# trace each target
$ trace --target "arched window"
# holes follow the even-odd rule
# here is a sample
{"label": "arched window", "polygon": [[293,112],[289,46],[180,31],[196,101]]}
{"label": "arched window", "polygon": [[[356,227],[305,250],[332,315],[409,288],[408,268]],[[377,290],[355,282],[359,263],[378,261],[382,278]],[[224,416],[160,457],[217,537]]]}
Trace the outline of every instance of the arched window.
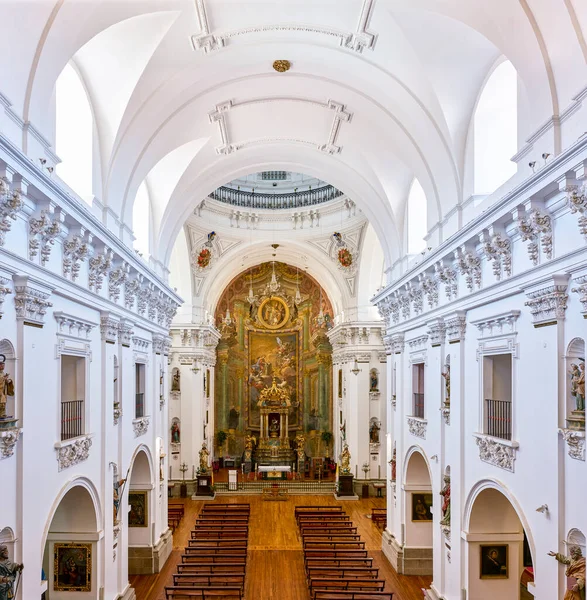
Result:
{"label": "arched window", "polygon": [[510,61],[505,61],[494,70],[482,90],[474,117],[474,193],[486,195],[493,192],[516,173],[516,165],[509,159],[517,153],[517,73]]}
{"label": "arched window", "polygon": [[56,151],[62,162],[57,165],[56,171],[60,178],[75,192],[90,205],[92,201],[92,174],[93,118],[89,100],[80,77],[71,64],[67,64],[59,76],[56,83]]}
{"label": "arched window", "polygon": [[408,254],[415,254],[424,250],[426,245],[425,237],[427,233],[427,204],[425,192],[417,179],[414,179],[408,199],[407,218]]}
{"label": "arched window", "polygon": [[147,260],[150,254],[149,236],[150,238],[150,220],[151,216],[150,201],[146,184],[144,181],[139,188],[136,195],[133,207],[133,232],[135,237],[134,244],[134,248]]}

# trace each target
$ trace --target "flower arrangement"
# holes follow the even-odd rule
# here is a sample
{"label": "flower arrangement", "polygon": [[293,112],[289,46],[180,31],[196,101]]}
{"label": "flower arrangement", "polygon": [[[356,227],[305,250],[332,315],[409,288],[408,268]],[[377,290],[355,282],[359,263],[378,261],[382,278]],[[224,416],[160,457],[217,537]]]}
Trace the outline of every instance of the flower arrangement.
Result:
{"label": "flower arrangement", "polygon": [[347,268],[351,266],[353,262],[353,257],[350,251],[346,248],[341,248],[338,252],[338,259],[340,263],[343,267]]}

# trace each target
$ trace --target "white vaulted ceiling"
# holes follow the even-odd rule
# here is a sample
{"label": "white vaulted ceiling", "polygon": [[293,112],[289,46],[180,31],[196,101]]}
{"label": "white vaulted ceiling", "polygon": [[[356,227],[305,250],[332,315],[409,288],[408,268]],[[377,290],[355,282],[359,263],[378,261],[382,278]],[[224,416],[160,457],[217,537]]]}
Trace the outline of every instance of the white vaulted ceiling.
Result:
{"label": "white vaulted ceiling", "polygon": [[[153,213],[154,254],[167,265],[176,238],[195,206],[215,188],[231,180],[264,170],[290,170],[321,179],[340,189],[357,203],[379,237],[387,266],[401,256],[405,202],[414,176],[420,181],[428,199],[428,225],[430,229],[464,199],[467,175],[467,146],[471,119],[482,85],[500,56],[510,59],[519,74],[523,117],[519,123],[519,136],[522,141],[569,105],[587,78],[587,3],[579,0],[253,0],[0,0],[4,26],[0,42],[1,93],[12,103],[12,110],[50,140],[54,138],[54,84],[63,68],[72,58],[83,80],[92,105],[97,136],[94,194],[122,222],[132,227],[132,205],[138,188],[147,177]],[[293,68],[281,75],[271,68],[275,59],[290,59]]]}

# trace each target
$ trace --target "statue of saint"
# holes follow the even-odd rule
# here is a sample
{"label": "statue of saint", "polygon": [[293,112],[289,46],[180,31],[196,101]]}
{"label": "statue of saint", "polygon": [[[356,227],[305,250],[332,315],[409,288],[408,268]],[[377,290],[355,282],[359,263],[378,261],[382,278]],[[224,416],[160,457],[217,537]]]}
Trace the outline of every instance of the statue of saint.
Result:
{"label": "statue of saint", "polygon": [[345,443],[342,451],[340,457],[340,467],[341,465],[340,472],[342,474],[347,475],[351,473],[350,462],[351,455],[347,444]]}
{"label": "statue of saint", "polygon": [[6,412],[7,396],[14,396],[14,384],[8,373],[4,373],[6,357],[0,354],[0,418],[3,418],[7,416]]}
{"label": "statue of saint", "polygon": [[23,570],[24,565],[11,562],[8,557],[8,549],[6,545],[0,545],[0,600],[8,600],[14,597],[14,592],[13,585],[18,573]]}
{"label": "statue of saint", "polygon": [[547,554],[554,557],[559,563],[568,565],[565,573],[566,577],[575,579],[576,583],[569,588],[565,593],[564,600],[585,600],[586,574],[586,563],[579,546],[570,546],[570,557],[552,551]]}
{"label": "statue of saint", "polygon": [[396,472],[397,462],[396,453],[396,449],[394,448],[392,457],[389,463],[391,467],[391,481],[394,482],[396,481]]}
{"label": "statue of saint", "polygon": [[113,521],[115,525],[118,521],[118,515],[120,503],[120,489],[126,481],[126,479],[122,479],[115,482],[113,486]]}
{"label": "statue of saint", "polygon": [[450,404],[450,365],[446,363],[445,368],[445,369],[442,373],[442,375],[445,380],[445,404],[448,405]]}
{"label": "statue of saint", "polygon": [[171,439],[172,443],[180,443],[181,438],[181,434],[180,430],[179,423],[178,421],[174,420],[171,427]]}
{"label": "statue of saint", "polygon": [[576,381],[577,390],[576,395],[576,402],[577,410],[584,411],[585,409],[585,363],[583,360],[579,365],[579,375]]}
{"label": "statue of saint", "polygon": [[370,372],[370,391],[373,392],[377,392],[378,390],[378,374],[376,369],[372,369]]}
{"label": "statue of saint", "polygon": [[450,527],[450,493],[451,495],[450,476],[445,474],[444,479],[444,483],[443,487],[440,492],[440,495],[443,496],[443,501],[441,509],[441,517],[440,524],[443,526]]}
{"label": "statue of saint", "polygon": [[371,424],[369,429],[370,443],[379,443],[380,435],[379,437],[380,428],[379,424],[375,419]]}
{"label": "statue of saint", "polygon": [[269,428],[270,437],[277,437],[279,433],[279,424],[278,420],[275,416],[271,421]]}
{"label": "statue of saint", "polygon": [[175,368],[173,373],[171,391],[174,391],[179,392],[180,390],[180,373],[179,369]]}
{"label": "statue of saint", "polygon": [[199,469],[200,473],[207,473],[208,469],[208,464],[209,454],[210,454],[207,448],[206,442],[203,442],[201,450],[199,452],[199,456],[200,464]]}
{"label": "statue of saint", "polygon": [[249,451],[253,451],[253,446],[255,439],[251,434],[252,433],[248,432],[245,438],[245,450]]}

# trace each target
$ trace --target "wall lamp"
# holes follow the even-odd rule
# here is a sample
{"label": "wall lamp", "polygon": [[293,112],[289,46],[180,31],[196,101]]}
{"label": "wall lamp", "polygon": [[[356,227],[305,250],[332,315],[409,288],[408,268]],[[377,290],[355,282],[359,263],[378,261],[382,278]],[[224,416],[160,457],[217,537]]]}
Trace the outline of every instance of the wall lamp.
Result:
{"label": "wall lamp", "polygon": [[546,504],[544,504],[542,505],[536,509],[536,512],[543,513],[548,513],[549,511],[548,505]]}
{"label": "wall lamp", "polygon": [[351,371],[355,376],[359,375],[357,374],[363,370],[359,368],[358,365],[357,359],[355,358],[354,362],[353,367],[351,370]]}

